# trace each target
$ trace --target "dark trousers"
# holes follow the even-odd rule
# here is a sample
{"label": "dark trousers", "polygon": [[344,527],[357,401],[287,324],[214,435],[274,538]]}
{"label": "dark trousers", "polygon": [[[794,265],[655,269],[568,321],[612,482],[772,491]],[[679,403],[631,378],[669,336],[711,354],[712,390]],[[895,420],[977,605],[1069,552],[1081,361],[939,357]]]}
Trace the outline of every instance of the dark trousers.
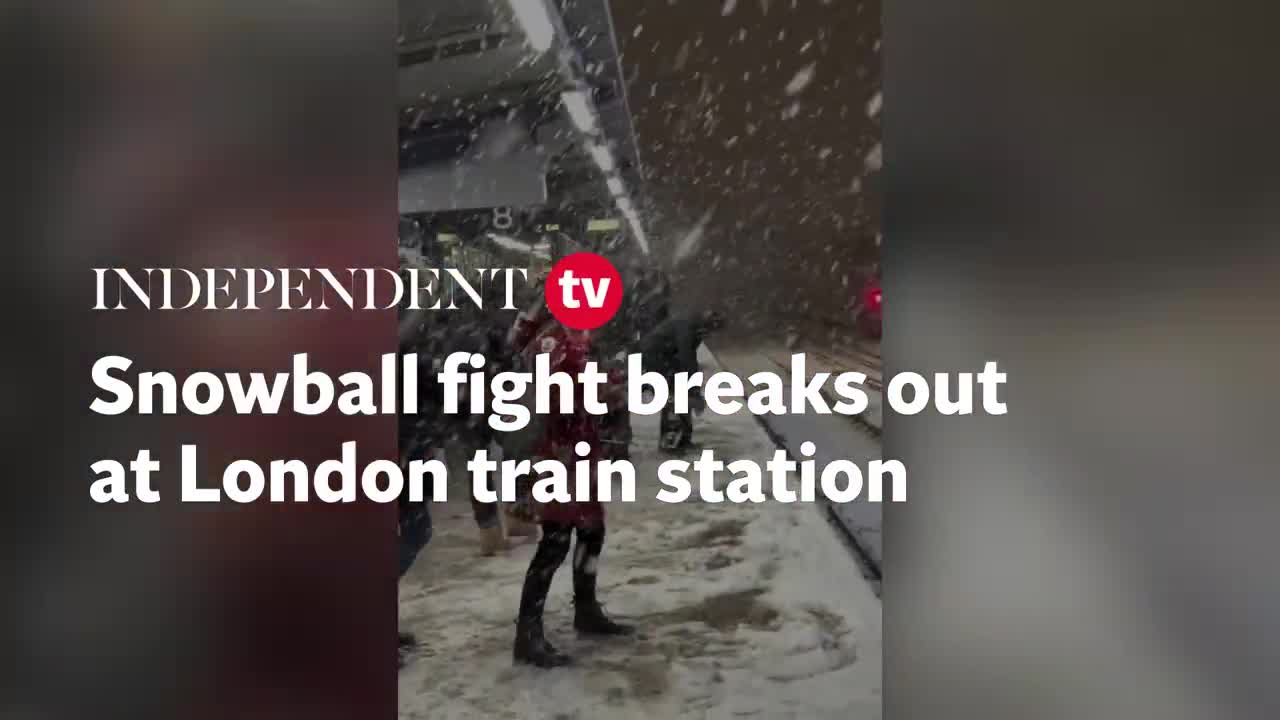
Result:
{"label": "dark trousers", "polygon": [[484,503],[472,497],[473,516],[477,527],[484,529],[489,529],[500,526],[500,518],[499,513],[500,507],[498,503]]}
{"label": "dark trousers", "polygon": [[[526,574],[521,596],[519,616],[522,620],[533,620],[541,618],[547,597],[554,575],[569,553],[575,529],[572,525],[544,522],[542,526],[542,536]],[[597,564],[603,548],[605,530],[603,526],[576,528],[577,546],[574,553],[573,570],[574,605],[584,606],[597,603],[596,592]]]}
{"label": "dark trousers", "polygon": [[399,515],[399,578],[403,577],[411,567],[423,548],[430,542],[433,528],[427,502],[415,503],[401,501]]}
{"label": "dark trousers", "polygon": [[[500,526],[500,502],[483,502],[472,495],[471,500],[474,521],[479,529],[489,529]],[[493,491],[500,481],[492,473],[489,478],[486,489]]]}
{"label": "dark trousers", "polygon": [[630,458],[630,446],[632,439],[631,414],[625,407],[610,412],[601,418],[599,426],[600,438],[604,446],[605,458],[619,460]]}
{"label": "dark trousers", "polygon": [[692,442],[693,426],[692,415],[688,413],[680,414],[675,411],[674,400],[670,400],[660,413],[660,447],[668,450],[686,447]]}

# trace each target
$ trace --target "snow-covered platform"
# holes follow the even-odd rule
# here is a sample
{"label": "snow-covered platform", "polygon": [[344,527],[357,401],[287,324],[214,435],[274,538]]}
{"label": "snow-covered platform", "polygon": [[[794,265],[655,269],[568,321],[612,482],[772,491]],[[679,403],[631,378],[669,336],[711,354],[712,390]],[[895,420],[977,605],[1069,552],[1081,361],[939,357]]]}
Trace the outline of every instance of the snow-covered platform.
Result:
{"label": "snow-covered platform", "polygon": [[[808,373],[856,371],[868,376],[864,388],[868,396],[868,410],[855,419],[837,415],[800,415],[766,416],[760,419],[775,439],[794,457],[800,457],[799,448],[804,441],[814,442],[816,449],[814,457],[820,467],[835,459],[850,459],[863,466],[868,461],[883,458],[879,436],[883,416],[878,349],[875,356],[844,351],[820,351],[804,348],[789,350],[781,346],[758,346],[750,348],[732,347],[716,347],[715,357],[720,365],[743,377],[762,371],[778,373],[785,379],[789,379],[790,355],[794,352],[805,352]],[[882,556],[882,506],[860,499],[849,503],[829,506],[833,516],[846,530],[864,559],[872,576],[878,575]]]}
{"label": "snow-covered platform", "polygon": [[[511,651],[519,589],[534,546],[524,544],[497,558],[479,558],[476,532],[464,492],[452,492],[450,503],[433,506],[436,534],[400,589],[402,628],[416,633],[422,646],[400,673],[400,718],[506,718],[600,720],[620,718],[787,718],[865,720],[881,718],[881,605],[852,555],[815,505],[664,503],[657,501],[656,466],[666,457],[657,452],[657,418],[635,417],[633,459],[636,464],[638,502],[609,505],[609,534],[600,568],[601,595],[611,614],[640,627],[639,638],[624,640],[579,639],[573,632],[568,563],[557,575],[546,610],[548,639],[578,659],[575,667],[548,671],[512,666]],[[694,438],[726,459],[748,458],[764,464],[776,448],[751,415],[702,416]]]}

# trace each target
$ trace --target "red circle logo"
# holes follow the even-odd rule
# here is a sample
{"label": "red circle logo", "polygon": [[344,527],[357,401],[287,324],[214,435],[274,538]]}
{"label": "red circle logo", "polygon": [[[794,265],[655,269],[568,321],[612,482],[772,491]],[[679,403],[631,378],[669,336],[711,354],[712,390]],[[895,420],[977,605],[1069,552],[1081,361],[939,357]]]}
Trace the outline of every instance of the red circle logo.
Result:
{"label": "red circle logo", "polygon": [[621,306],[623,295],[622,279],[616,268],[604,257],[590,252],[578,252],[565,257],[555,264],[547,278],[545,288],[545,299],[549,311],[566,327],[577,330],[593,330],[602,326],[612,319]]}

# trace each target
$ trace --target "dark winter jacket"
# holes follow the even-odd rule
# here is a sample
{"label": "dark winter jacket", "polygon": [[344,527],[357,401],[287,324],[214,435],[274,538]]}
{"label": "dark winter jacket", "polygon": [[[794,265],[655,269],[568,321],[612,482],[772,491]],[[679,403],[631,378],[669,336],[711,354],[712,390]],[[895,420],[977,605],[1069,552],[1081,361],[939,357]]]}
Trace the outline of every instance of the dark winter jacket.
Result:
{"label": "dark winter jacket", "polygon": [[643,338],[640,345],[644,369],[669,375],[684,372],[694,373],[698,371],[697,351],[705,334],[703,324],[698,316],[678,312],[660,323]]}
{"label": "dark winter jacket", "polygon": [[670,317],[670,300],[671,290],[669,281],[663,274],[651,273],[638,280],[636,299],[633,305],[631,322],[642,338],[646,336],[660,324]]}

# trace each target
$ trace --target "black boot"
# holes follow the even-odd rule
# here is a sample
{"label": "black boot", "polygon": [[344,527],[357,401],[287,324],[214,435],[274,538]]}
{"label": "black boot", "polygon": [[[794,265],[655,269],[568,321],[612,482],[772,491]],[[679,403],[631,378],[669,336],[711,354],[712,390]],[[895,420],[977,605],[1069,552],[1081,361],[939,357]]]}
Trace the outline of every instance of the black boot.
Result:
{"label": "black boot", "polygon": [[513,660],[517,663],[526,664],[545,669],[567,666],[572,663],[572,658],[558,650],[546,640],[541,617],[535,618],[522,618],[518,621],[516,639],[513,652]]}
{"label": "black boot", "polygon": [[522,591],[513,656],[515,662],[546,668],[558,667],[570,664],[571,658],[555,649],[545,638],[543,627],[543,611],[546,599],[554,574],[568,553],[571,541],[572,528],[544,523],[542,535],[526,575]]}
{"label": "black boot", "polygon": [[579,528],[577,532],[578,542],[574,560],[573,575],[575,616],[574,626],[578,633],[605,636],[631,636],[636,631],[633,627],[615,622],[606,615],[596,593],[598,561],[603,548],[604,528]]}
{"label": "black boot", "polygon": [[417,640],[411,633],[405,632],[399,632],[398,637],[397,660],[397,669],[402,668],[406,665],[408,655],[417,647]]}
{"label": "black boot", "polygon": [[417,638],[411,633],[402,631],[398,633],[398,646],[401,650],[405,650],[415,648],[417,645]]}
{"label": "black boot", "polygon": [[618,623],[609,618],[598,602],[587,602],[575,600],[575,612],[574,627],[580,633],[590,635],[627,637],[635,634],[635,628],[629,625]]}

